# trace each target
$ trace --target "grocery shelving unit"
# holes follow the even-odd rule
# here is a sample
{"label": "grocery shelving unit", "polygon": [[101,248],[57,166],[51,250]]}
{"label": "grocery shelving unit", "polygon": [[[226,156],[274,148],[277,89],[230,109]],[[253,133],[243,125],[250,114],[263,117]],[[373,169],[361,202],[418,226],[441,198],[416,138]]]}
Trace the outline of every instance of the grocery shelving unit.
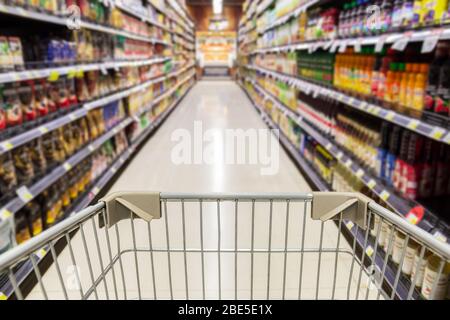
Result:
{"label": "grocery shelving unit", "polygon": [[[95,152],[106,142],[139,121],[141,116],[154,114],[153,110],[161,104],[168,102],[163,111],[153,117],[145,128],[129,141],[129,147],[115,158],[110,166],[92,183],[84,194],[78,197],[61,219],[68,217],[89,205],[100,195],[141,146],[159,127],[176,107],[193,85],[195,80],[194,39],[194,25],[186,10],[175,0],[169,0],[158,6],[151,0],[146,4],[151,6],[170,23],[167,25],[150,17],[145,10],[132,7],[126,0],[109,1],[109,5],[155,28],[159,28],[170,35],[170,39],[150,38],[81,19],[81,28],[119,36],[137,41],[166,47],[163,55],[155,55],[149,59],[141,60],[115,60],[92,63],[73,64],[22,71],[12,71],[0,73],[0,84],[4,84],[37,79],[47,79],[51,81],[61,77],[74,78],[90,71],[100,71],[105,74],[110,70],[119,71],[123,68],[135,68],[170,63],[173,67],[165,73],[127,88],[124,88],[81,104],[72,110],[34,128],[5,138],[0,143],[0,154],[6,153],[62,127],[84,117],[91,111],[151,88],[155,85],[166,83],[170,80],[171,86],[158,94],[148,103],[139,107],[133,114],[124,118],[117,124],[92,141],[31,185],[21,186],[16,195],[1,206],[0,213],[0,223],[9,219],[14,219],[15,214],[30,202],[64,176],[85,159]],[[21,19],[32,20],[36,23],[50,24],[66,27],[65,15],[34,11],[29,8],[0,4],[0,15]],[[24,283],[33,270],[32,261],[25,261],[15,272],[20,286]],[[14,294],[11,283],[4,278],[0,278],[0,300],[11,298]],[[37,263],[48,256],[50,252],[48,248],[35,253]]]}
{"label": "grocery shelving unit", "polygon": [[[362,46],[375,46],[375,52],[381,52],[385,45],[390,45],[399,51],[403,51],[409,43],[421,44],[423,53],[432,52],[439,41],[450,39],[450,26],[437,26],[366,36],[308,41],[261,47],[258,38],[298,17],[312,7],[329,2],[325,0],[309,0],[301,1],[298,7],[275,19],[266,25],[260,25],[258,18],[277,3],[273,0],[262,0],[258,1],[245,1],[243,18],[240,22],[239,38],[240,84],[265,122],[269,127],[280,131],[280,141],[314,188],[320,191],[329,191],[333,189],[301,153],[299,149],[283,132],[279,126],[265,110],[263,105],[257,105],[254,95],[258,95],[258,101],[270,101],[270,105],[294,123],[304,132],[327,151],[334,159],[344,167],[386,206],[403,216],[409,221],[444,241],[450,243],[450,227],[438,214],[425,210],[423,217],[417,217],[414,209],[428,207],[421,202],[410,200],[377,177],[360,162],[350,150],[345,150],[335,142],[334,137],[316,127],[309,114],[300,109],[294,110],[286,105],[276,96],[265,88],[257,81],[257,77],[272,79],[313,98],[318,98],[343,104],[357,111],[393,124],[445,145],[450,145],[450,125],[448,121],[440,119],[432,121],[426,118],[421,118],[389,109],[355,94],[339,90],[335,87],[303,78],[295,74],[288,74],[265,68],[248,61],[257,61],[256,57],[263,58],[267,54],[275,55],[301,51],[313,54],[318,51],[336,53],[342,53],[351,47],[356,53],[361,52]],[[385,269],[387,282],[387,291],[395,290],[397,298],[405,299],[411,296],[410,283],[395,266],[389,264],[385,265],[385,253],[380,250],[374,253],[375,246],[373,239],[366,240],[360,229],[350,222],[346,222],[348,242],[354,241],[358,249],[362,252],[381,270]],[[310,108],[305,101],[297,101]],[[278,40],[271,37],[272,42]],[[252,45],[257,42],[256,48]]]}

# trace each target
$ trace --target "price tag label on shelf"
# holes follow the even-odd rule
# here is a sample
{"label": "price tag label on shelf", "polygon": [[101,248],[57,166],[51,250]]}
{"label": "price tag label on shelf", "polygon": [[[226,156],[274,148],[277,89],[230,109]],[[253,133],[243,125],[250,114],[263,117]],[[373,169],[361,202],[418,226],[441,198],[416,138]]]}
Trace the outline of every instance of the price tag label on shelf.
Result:
{"label": "price tag label on shelf", "polygon": [[441,128],[436,127],[432,132],[431,131],[430,137],[434,139],[439,140],[444,136],[445,132],[445,130]]}
{"label": "price tag label on shelf", "polygon": [[435,238],[444,243],[447,243],[447,239],[448,240],[446,236],[442,233],[440,231],[436,231],[433,235]]}
{"label": "price tag label on shelf", "polygon": [[41,249],[39,250],[35,253],[38,258],[41,259],[47,254],[47,251],[45,249]]}
{"label": "price tag label on shelf", "polygon": [[68,71],[67,77],[68,79],[72,79],[75,78],[76,74],[77,74],[77,70],[76,69],[72,69]]}
{"label": "price tag label on shelf", "polygon": [[385,190],[380,194],[380,198],[384,201],[386,201],[390,198],[391,194]]}
{"label": "price tag label on shelf", "polygon": [[370,246],[368,246],[365,251],[367,255],[367,256],[372,257],[374,253],[374,249]]}
{"label": "price tag label on shelf", "polygon": [[448,144],[450,144],[450,134],[449,132],[445,138],[444,137],[444,142]]}
{"label": "price tag label on shelf", "polygon": [[2,143],[1,146],[2,150],[7,151],[9,151],[14,148],[14,146],[10,141],[6,141]]}
{"label": "price tag label on shelf", "polygon": [[358,171],[356,171],[356,176],[360,179],[366,174],[363,169],[358,169]]}
{"label": "price tag label on shelf", "polygon": [[55,82],[59,80],[60,75],[58,71],[51,71],[49,76],[48,79],[49,82]]}
{"label": "price tag label on shelf", "polygon": [[94,195],[98,195],[100,192],[100,188],[99,187],[95,187],[92,191],[92,192]]}
{"label": "price tag label on shelf", "polygon": [[48,128],[44,126],[39,127],[38,129],[41,134],[45,134],[49,132]]}
{"label": "price tag label on shelf", "polygon": [[21,200],[25,203],[29,203],[34,197],[31,193],[27,186],[22,186],[22,187],[16,190],[16,193]]}
{"label": "price tag label on shelf", "polygon": [[0,210],[0,218],[1,220],[5,220],[11,217],[12,215],[12,214],[8,209],[4,208]]}
{"label": "price tag label on shelf", "polygon": [[328,143],[326,147],[327,150],[330,151],[331,151],[331,150],[333,146],[331,143]]}
{"label": "price tag label on shelf", "polygon": [[341,160],[343,157],[343,152],[339,152],[336,157],[336,159]]}
{"label": "price tag label on shelf", "polygon": [[391,111],[390,111],[386,114],[385,118],[386,120],[391,121],[395,118],[396,114],[395,112]]}
{"label": "price tag label on shelf", "polygon": [[360,53],[361,51],[361,44],[362,40],[363,39],[359,38],[355,40],[354,46],[355,52]]}
{"label": "price tag label on shelf", "polygon": [[117,171],[118,170],[114,167],[113,168],[112,166],[111,171],[114,175]]}
{"label": "price tag label on shelf", "polygon": [[347,48],[347,42],[346,40],[342,40],[340,43],[339,49],[339,53],[345,53],[345,52]]}
{"label": "price tag label on shelf", "polygon": [[[108,72],[106,67],[103,63],[100,68],[101,72],[104,76],[108,75]],[[114,66],[117,67],[117,65]]]}
{"label": "price tag label on shelf", "polygon": [[82,70],[77,70],[75,77],[80,79],[84,77],[84,71]]}
{"label": "price tag label on shelf", "polygon": [[406,48],[410,40],[412,33],[413,32],[408,32],[403,35],[392,45],[392,49],[393,49],[397,51],[404,51]]}
{"label": "price tag label on shelf", "polygon": [[376,186],[377,184],[375,180],[371,179],[368,183],[367,185],[372,191]]}
{"label": "price tag label on shelf", "polygon": [[7,296],[2,292],[0,292],[0,301],[6,301],[7,300]]}
{"label": "price tag label on shelf", "polygon": [[339,43],[338,41],[334,41],[330,49],[330,51],[331,53],[335,53],[336,52],[338,47],[339,47]]}
{"label": "price tag label on shelf", "polygon": [[418,127],[420,123],[418,120],[413,119],[413,120],[410,121],[407,127],[408,127],[408,129],[412,130],[416,130]]}
{"label": "price tag label on shelf", "polygon": [[384,36],[380,36],[376,44],[375,48],[375,52],[377,53],[381,53],[383,49],[387,38],[386,35],[382,35]]}
{"label": "price tag label on shelf", "polygon": [[96,150],[95,146],[91,144],[91,146],[90,144],[88,148],[90,152],[92,152]]}
{"label": "price tag label on shelf", "polygon": [[348,159],[345,164],[345,165],[347,168],[351,168],[352,164],[353,166],[353,161],[350,159]]}
{"label": "price tag label on shelf", "polygon": [[443,29],[436,29],[432,30],[430,35],[426,36],[424,41],[422,47],[421,53],[424,54],[432,52],[436,47],[440,39]]}
{"label": "price tag label on shelf", "polygon": [[350,222],[346,223],[346,227],[350,230],[352,230],[354,226],[354,223],[352,221],[348,221]]}
{"label": "price tag label on shelf", "polygon": [[333,40],[329,41],[328,41],[323,44],[323,50],[327,51],[328,50],[331,48],[334,42]]}
{"label": "price tag label on shelf", "polygon": [[72,169],[72,165],[70,163],[66,162],[67,163],[64,163],[63,167],[67,173],[69,171]]}

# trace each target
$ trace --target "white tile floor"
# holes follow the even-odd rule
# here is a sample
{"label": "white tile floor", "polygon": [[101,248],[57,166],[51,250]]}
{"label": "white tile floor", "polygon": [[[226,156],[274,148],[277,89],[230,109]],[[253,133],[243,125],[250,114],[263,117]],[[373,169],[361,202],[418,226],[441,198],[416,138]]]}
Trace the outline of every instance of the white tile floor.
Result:
{"label": "white tile floor", "polygon": [[[211,192],[252,193],[269,192],[309,192],[310,188],[282,148],[279,173],[272,176],[261,176],[259,166],[243,165],[174,165],[171,160],[171,153],[175,143],[170,140],[175,129],[184,128],[192,132],[195,121],[202,121],[204,128],[265,129],[266,127],[243,92],[234,82],[199,82],[161,128],[147,143],[124,172],[111,191],[158,191],[200,193]],[[136,279],[135,255],[130,251],[121,256],[126,288],[124,288],[119,260],[114,265],[113,272],[107,273],[106,281],[98,283],[97,290],[90,298],[115,298],[117,292],[119,298],[138,299],[140,292],[143,299],[160,299],[171,299],[170,282],[174,299],[185,299],[188,291],[189,298],[203,299],[203,285],[206,299],[219,299],[218,253],[218,224],[216,203],[203,203],[203,239],[204,249],[212,251],[203,255],[204,263],[202,268],[202,255],[198,252],[186,253],[186,270],[184,253],[171,253],[170,274],[167,253],[160,249],[166,248],[165,218],[151,223],[151,237],[154,254],[149,253],[149,225],[141,221],[135,222],[136,246],[143,249],[137,254],[140,288]],[[355,299],[360,269],[349,254],[338,253],[337,268],[335,273],[336,253],[322,253],[319,281],[318,276],[319,253],[315,252],[302,254],[290,253],[286,255],[282,252],[269,255],[263,252],[253,254],[253,283],[251,275],[252,254],[240,252],[236,261],[234,253],[221,253],[220,258],[220,293],[222,299],[250,299],[252,291],[255,299],[273,298],[280,299],[295,299],[299,298],[300,269],[302,273],[301,299],[314,299],[317,292],[319,299],[330,299],[334,290],[336,299],[346,299],[350,283],[350,297]],[[283,249],[287,238],[289,251],[301,248],[302,225],[306,223],[305,248],[319,249],[321,224],[303,216],[305,203],[291,203],[289,207],[288,236],[286,237],[286,203],[273,204],[272,250]],[[239,249],[250,249],[252,241],[252,203],[240,203],[238,207],[238,219],[236,224],[234,203],[221,203],[220,208],[221,251],[234,250],[236,234]],[[110,262],[105,230],[95,227],[88,221],[83,227],[95,279],[101,275],[101,270]],[[270,211],[268,203],[256,203],[255,208],[254,249],[268,250],[269,242]],[[185,203],[186,249],[201,249],[199,203]],[[181,203],[168,203],[170,248],[183,248],[183,234]],[[84,293],[90,287],[92,282],[80,231],[71,241]],[[80,291],[77,287],[76,273],[72,272],[70,252],[67,248],[58,259],[64,282],[69,298],[80,298]],[[65,298],[56,269],[53,265],[44,277],[43,282],[49,298]],[[118,226],[122,250],[134,248],[130,221],[123,221]],[[336,249],[339,231],[334,223],[326,223],[324,228],[323,247]],[[365,298],[368,278],[363,274],[360,284],[360,298]],[[113,256],[118,252],[114,228],[109,231]],[[28,298],[33,299],[44,298],[38,285]],[[349,246],[342,237],[339,246],[341,250],[350,250]],[[98,232],[100,256],[97,250],[94,230]],[[369,289],[369,298],[376,298],[376,290]],[[270,285],[268,290],[268,271],[270,265]],[[335,291],[333,284],[336,273]],[[237,280],[235,275],[237,261]]]}

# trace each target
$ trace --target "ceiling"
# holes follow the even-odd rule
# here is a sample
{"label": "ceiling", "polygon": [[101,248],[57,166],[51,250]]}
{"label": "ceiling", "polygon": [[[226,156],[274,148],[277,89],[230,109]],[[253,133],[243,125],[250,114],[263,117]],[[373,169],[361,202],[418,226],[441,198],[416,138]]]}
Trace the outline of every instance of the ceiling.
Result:
{"label": "ceiling", "polygon": [[[213,1],[209,0],[186,0],[186,4],[189,5],[194,6],[198,6],[211,5]],[[225,6],[230,5],[240,6],[246,1],[244,0],[223,0],[223,2]]]}

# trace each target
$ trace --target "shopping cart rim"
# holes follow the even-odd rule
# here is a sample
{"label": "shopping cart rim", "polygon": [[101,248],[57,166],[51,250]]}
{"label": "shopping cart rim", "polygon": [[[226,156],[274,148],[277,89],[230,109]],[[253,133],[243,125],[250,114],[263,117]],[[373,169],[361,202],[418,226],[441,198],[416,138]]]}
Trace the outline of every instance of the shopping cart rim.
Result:
{"label": "shopping cart rim", "polygon": [[24,243],[0,255],[0,271],[3,271],[17,263],[25,257],[41,249],[43,244],[59,237],[66,232],[72,229],[74,225],[94,216],[101,210],[105,208],[104,202],[100,202],[95,205],[88,207],[69,217],[63,220],[56,225],[46,230],[40,234],[30,239]]}
{"label": "shopping cart rim", "polygon": [[242,201],[246,200],[265,201],[284,201],[288,200],[297,201],[312,201],[314,197],[312,193],[179,193],[164,192],[160,193],[160,200],[191,200],[214,201],[233,201],[238,200]]}
{"label": "shopping cart rim", "polygon": [[369,209],[370,209],[406,233],[413,236],[416,240],[421,242],[425,245],[431,248],[447,260],[450,260],[450,245],[434,237],[431,233],[426,231],[411,223],[403,217],[394,213],[373,201],[369,202]]}

